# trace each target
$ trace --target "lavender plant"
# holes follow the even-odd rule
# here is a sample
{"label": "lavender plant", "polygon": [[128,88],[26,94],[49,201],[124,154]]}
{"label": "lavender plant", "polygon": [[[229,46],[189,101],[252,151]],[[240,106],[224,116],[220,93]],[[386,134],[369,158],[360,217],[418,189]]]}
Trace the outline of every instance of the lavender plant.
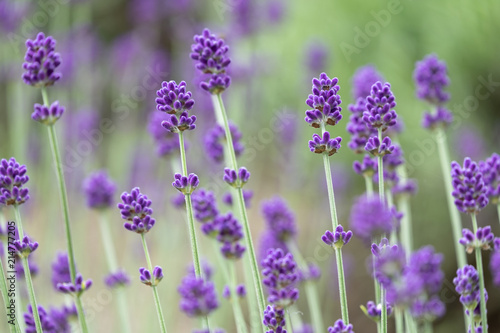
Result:
{"label": "lavender plant", "polygon": [[[43,105],[39,104],[35,104],[32,119],[47,126],[50,144],[58,182],[65,229],[71,276],[73,283],[75,283],[76,275],[75,260],[70,223],[69,209],[66,186],[63,171],[63,167],[56,132],[54,125],[63,114],[65,109],[56,101],[50,105],[46,88],[55,84],[61,77],[61,73],[57,72],[57,67],[62,63],[60,54],[55,51],[56,41],[52,36],[45,37],[44,33],[40,32],[34,40],[28,39],[26,43],[27,50],[25,56],[23,66],[24,71],[23,79],[26,84],[40,89],[43,101]],[[76,301],[81,328],[84,333],[88,332],[88,330],[82,303],[78,294]],[[37,310],[36,305],[33,310],[36,315]]]}

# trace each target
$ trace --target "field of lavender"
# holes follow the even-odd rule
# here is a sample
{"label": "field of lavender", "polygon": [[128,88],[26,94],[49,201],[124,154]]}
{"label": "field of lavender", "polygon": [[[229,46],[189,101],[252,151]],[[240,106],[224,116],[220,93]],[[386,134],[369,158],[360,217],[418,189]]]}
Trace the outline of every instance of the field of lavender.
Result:
{"label": "field of lavender", "polygon": [[500,332],[500,236],[500,139],[500,42],[500,1],[473,2],[462,0],[364,0],[316,2],[273,0],[39,0],[0,0],[0,293],[0,332],[92,332],[305,333],[390,332],[403,333]]}

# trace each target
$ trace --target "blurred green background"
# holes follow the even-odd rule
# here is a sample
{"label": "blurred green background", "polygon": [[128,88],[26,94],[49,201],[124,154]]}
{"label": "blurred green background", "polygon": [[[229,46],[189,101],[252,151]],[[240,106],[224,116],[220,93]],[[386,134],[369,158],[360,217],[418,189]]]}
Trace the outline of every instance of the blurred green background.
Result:
{"label": "blurred green background", "polygon": [[[330,226],[321,159],[309,152],[306,143],[314,131],[302,120],[311,79],[321,72],[309,65],[311,48],[323,48],[326,59],[319,70],[340,79],[344,119],[331,133],[343,137],[343,149],[331,159],[341,224],[348,225],[351,202],[364,191],[364,181],[351,170],[352,161],[361,158],[346,147],[349,137],[345,129],[348,117],[347,104],[352,103],[351,78],[357,67],[372,63],[392,86],[398,104],[396,110],[406,126],[399,139],[407,158],[409,175],[418,181],[419,191],[412,201],[415,246],[430,244],[445,255],[446,282],[441,297],[448,302],[446,315],[435,323],[435,332],[461,332],[462,310],[452,286],[456,265],[443,183],[434,142],[420,124],[426,105],[416,99],[412,74],[415,62],[432,52],[448,64],[451,100],[448,106],[457,119],[448,132],[452,158],[461,160],[465,155],[482,160],[500,148],[500,41],[500,2],[492,0],[476,1],[455,0],[347,1],[249,1],[247,13],[239,10],[243,0],[187,0],[81,1],[59,0],[31,2],[1,0],[0,5],[1,46],[0,59],[0,157],[14,157],[29,167],[31,199],[23,208],[26,229],[41,245],[33,259],[41,268],[34,282],[39,302],[45,306],[65,301],[50,285],[51,263],[57,251],[65,248],[58,198],[45,128],[30,119],[33,103],[42,101],[38,90],[21,83],[24,41],[42,31],[55,37],[63,60],[61,81],[49,89],[49,100],[59,100],[68,110],[57,126],[63,150],[79,272],[94,279],[95,285],[84,297],[94,315],[89,321],[92,332],[119,332],[112,295],[101,280],[107,271],[95,213],[87,210],[81,190],[81,179],[96,169],[107,168],[120,193],[138,185],[152,200],[157,224],[148,237],[154,264],[164,266],[165,278],[159,288],[170,331],[186,332],[199,324],[180,313],[176,289],[191,259],[183,212],[175,210],[170,201],[173,196],[171,162],[156,156],[154,144],[147,130],[148,116],[155,110],[154,95],[163,80],[186,80],[196,100],[197,130],[189,133],[188,163],[190,171],[198,173],[202,184],[221,194],[225,191],[219,177],[222,167],[211,163],[204,152],[203,136],[215,123],[209,97],[199,89],[193,63],[188,57],[193,36],[206,27],[225,37],[231,48],[233,84],[224,95],[229,116],[240,127],[247,152],[239,160],[253,173],[249,188],[255,192],[249,212],[255,242],[265,227],[260,212],[260,201],[279,193],[288,200],[297,217],[302,254],[318,263],[324,272],[320,281],[324,317],[331,325],[340,316],[334,259],[318,238]],[[133,313],[134,332],[155,332],[157,326],[150,290],[139,283],[137,270],[144,262],[139,236],[125,231],[116,208],[109,212],[120,261],[134,279],[127,291]],[[356,239],[345,250],[350,316],[357,332],[374,332],[375,327],[358,308],[374,297],[366,265],[369,249]],[[490,272],[486,272],[490,332],[500,332],[500,292],[492,285]],[[229,303],[221,299],[221,308],[212,316],[215,323],[233,333]],[[478,217],[480,225],[492,224],[494,232],[500,232],[494,207],[487,207]],[[475,100],[476,88],[485,81],[494,81],[488,98]],[[206,259],[216,265],[211,244],[199,234]],[[305,321],[310,321],[304,298],[299,305]],[[218,291],[224,286],[219,271],[215,274]],[[1,332],[6,328],[3,314],[0,318]]]}

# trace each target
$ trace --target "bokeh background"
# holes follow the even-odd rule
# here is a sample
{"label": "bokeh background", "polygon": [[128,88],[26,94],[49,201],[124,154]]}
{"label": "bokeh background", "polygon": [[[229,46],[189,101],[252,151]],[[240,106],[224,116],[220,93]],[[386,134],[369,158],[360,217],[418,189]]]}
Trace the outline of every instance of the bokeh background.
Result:
{"label": "bokeh background", "polygon": [[[154,95],[163,80],[186,80],[197,103],[192,112],[198,116],[197,130],[188,133],[188,169],[199,174],[202,184],[221,195],[227,190],[220,179],[222,166],[213,163],[207,156],[202,139],[215,123],[210,97],[198,87],[199,80],[189,56],[192,37],[206,27],[225,38],[231,49],[233,83],[224,96],[230,119],[240,127],[246,149],[240,160],[253,174],[248,188],[254,191],[249,215],[255,243],[265,229],[259,202],[278,194],[285,198],[297,216],[299,246],[306,258],[319,264],[323,272],[319,282],[324,315],[330,325],[340,316],[334,257],[319,237],[330,226],[322,160],[308,151],[307,142],[313,131],[303,120],[311,79],[323,71],[339,78],[345,118],[331,133],[344,137],[344,148],[331,159],[340,223],[347,226],[352,201],[365,190],[363,180],[352,171],[352,161],[360,158],[347,148],[347,104],[352,103],[351,78],[357,67],[372,63],[392,86],[398,105],[396,109],[406,128],[399,138],[407,159],[408,173],[419,182],[419,192],[411,199],[415,246],[432,245],[445,256],[446,281],[441,297],[447,304],[447,314],[435,323],[435,332],[460,332],[463,325],[461,307],[452,285],[456,267],[448,213],[435,142],[420,124],[426,105],[416,99],[412,74],[415,62],[432,52],[448,63],[451,99],[449,106],[456,119],[448,134],[453,159],[483,159],[499,149],[500,139],[500,2],[491,0],[477,2],[462,0],[369,0],[334,1],[236,0],[120,0],[94,1],[50,0],[37,2],[0,0],[0,157],[14,157],[29,167],[31,200],[22,207],[26,231],[42,244],[32,258],[40,268],[34,282],[39,302],[45,306],[62,304],[65,300],[51,285],[51,264],[58,250],[65,249],[58,195],[45,128],[30,119],[33,103],[42,101],[38,90],[21,83],[24,41],[42,31],[58,39],[57,51],[61,53],[63,79],[49,90],[49,100],[59,100],[68,110],[57,125],[69,190],[72,223],[78,270],[96,283],[84,297],[93,315],[89,322],[92,332],[119,332],[112,293],[107,290],[101,278],[107,273],[98,226],[98,215],[86,208],[81,188],[83,178],[93,171],[104,167],[118,184],[118,193],[138,186],[152,199],[157,225],[148,235],[153,261],[165,269],[165,278],[159,288],[170,331],[187,332],[200,324],[179,313],[177,287],[191,261],[184,213],[175,209],[170,200],[177,194],[172,186],[172,159],[159,158],[147,124],[155,108]],[[138,282],[138,269],[144,262],[139,236],[125,231],[117,209],[109,211],[120,263],[134,279],[127,291],[133,318],[133,332],[155,332],[158,328],[150,290]],[[344,250],[350,315],[357,332],[375,332],[375,327],[358,308],[373,297],[372,283],[366,269],[367,247],[356,239]],[[486,271],[490,332],[500,332],[500,292],[491,284],[491,275]],[[221,308],[212,316],[217,325],[233,333],[229,303],[221,298]],[[480,225],[492,224],[494,232],[500,232],[495,208],[489,206],[478,217]],[[207,261],[216,264],[211,244],[200,235],[202,251]],[[477,99],[476,87],[493,80],[487,99]],[[298,301],[306,323],[310,319],[304,299]],[[219,293],[224,285],[217,269],[214,276]],[[0,318],[0,331],[7,330],[3,314]],[[462,215],[464,226],[470,221]],[[12,211],[4,209],[10,219]]]}

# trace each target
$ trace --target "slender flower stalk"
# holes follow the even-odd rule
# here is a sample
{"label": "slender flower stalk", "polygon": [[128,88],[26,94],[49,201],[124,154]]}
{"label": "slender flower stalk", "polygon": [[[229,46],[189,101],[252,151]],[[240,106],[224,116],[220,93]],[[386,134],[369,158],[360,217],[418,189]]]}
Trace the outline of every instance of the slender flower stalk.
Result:
{"label": "slender flower stalk", "polygon": [[[156,309],[162,333],[166,333],[167,332],[166,325],[161,305],[159,296],[156,285],[151,285],[153,291]],[[146,259],[148,267],[149,272],[154,272],[150,257],[147,244],[145,239],[145,235],[143,232],[141,235],[141,239]]]}
{"label": "slender flower stalk", "polygon": [[230,277],[231,285],[231,301],[237,329],[237,333],[248,333],[247,325],[246,325],[245,321],[240,302],[240,298],[238,294],[238,290],[236,275],[236,270],[235,263],[230,263],[230,271],[231,279]]}
{"label": "slender flower stalk", "polygon": [[[484,274],[482,256],[482,250],[480,247],[476,247],[475,250],[476,263],[477,267],[477,271],[479,276],[480,296],[480,304],[481,320],[482,332],[487,333],[488,331],[487,318],[486,301],[485,290]],[[475,235],[478,230],[476,214],[474,212],[470,214],[473,226],[473,231]]]}
{"label": "slender flower stalk", "polygon": [[[385,191],[384,188],[384,183],[383,162],[383,157],[380,153],[377,157],[378,165],[378,171],[379,191],[379,196],[381,201],[384,202]],[[378,129],[378,138],[381,142],[382,140],[382,129],[380,126]]]}

